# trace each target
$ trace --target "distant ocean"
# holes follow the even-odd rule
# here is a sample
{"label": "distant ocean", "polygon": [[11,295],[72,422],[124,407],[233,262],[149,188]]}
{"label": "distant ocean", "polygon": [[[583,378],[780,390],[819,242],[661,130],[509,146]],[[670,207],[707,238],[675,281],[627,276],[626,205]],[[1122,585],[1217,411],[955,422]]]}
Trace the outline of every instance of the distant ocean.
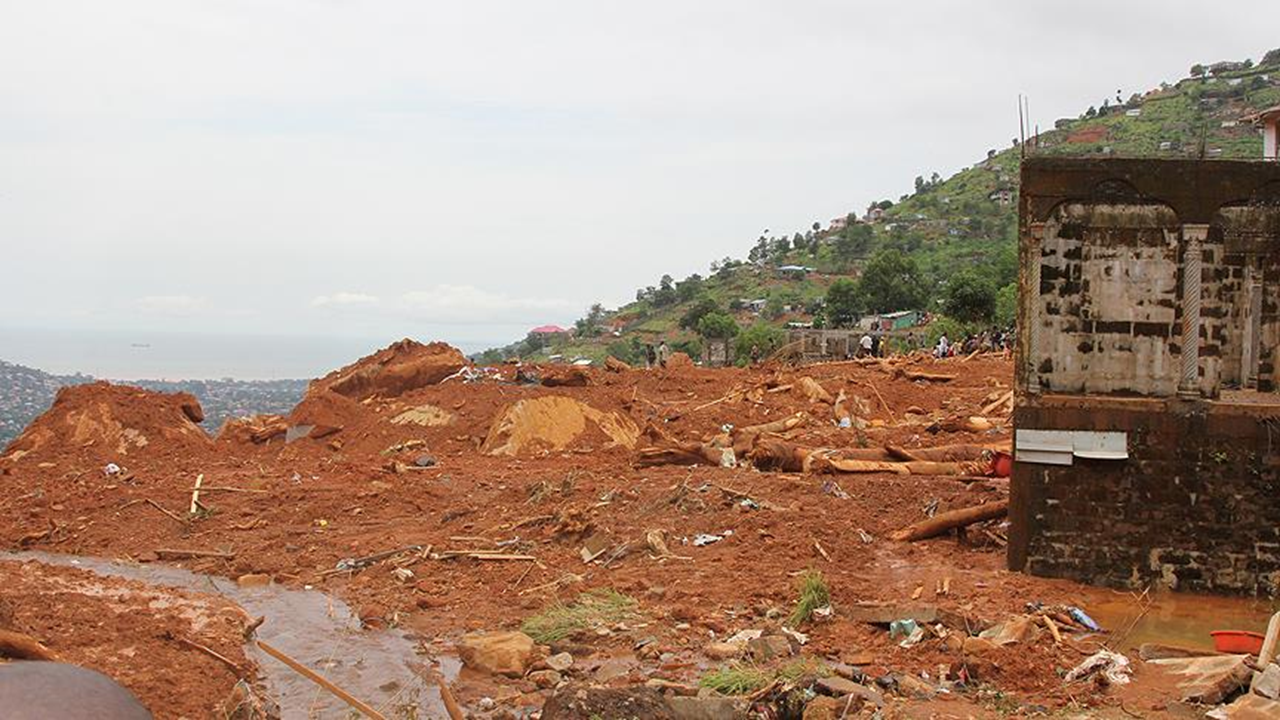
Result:
{"label": "distant ocean", "polygon": [[[150,379],[174,380],[230,378],[244,380],[315,378],[400,339],[396,337],[372,338],[234,335],[166,332],[64,331],[0,328],[0,359],[56,374],[86,373],[102,379],[125,380]],[[474,352],[488,348],[458,343],[463,352]]]}

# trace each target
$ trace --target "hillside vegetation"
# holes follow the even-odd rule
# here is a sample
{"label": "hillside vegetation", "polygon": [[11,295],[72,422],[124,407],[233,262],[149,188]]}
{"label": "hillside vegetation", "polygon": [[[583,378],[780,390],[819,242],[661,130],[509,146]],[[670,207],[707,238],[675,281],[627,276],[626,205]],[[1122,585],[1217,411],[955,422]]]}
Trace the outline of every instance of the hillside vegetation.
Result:
{"label": "hillside vegetation", "polygon": [[480,359],[491,363],[514,356],[536,360],[552,357],[601,359],[610,354],[632,363],[642,359],[643,345],[663,340],[697,358],[706,339],[731,334],[741,352],[755,344],[767,349],[780,343],[787,321],[833,327],[848,326],[867,314],[922,309],[937,317],[933,331],[964,332],[982,325],[1012,323],[1016,272],[1016,206],[1021,158],[1025,155],[1253,159],[1261,157],[1260,132],[1241,118],[1280,103],[1280,48],[1266,53],[1261,62],[1226,62],[1192,66],[1189,77],[1122,98],[1120,90],[1072,118],[1063,118],[1022,143],[979,153],[983,159],[945,179],[934,173],[917,177],[913,194],[873,202],[866,210],[782,236],[757,238],[743,259],[726,258],[710,263],[709,272],[677,280],[668,275],[636,292],[636,300],[612,311],[595,304],[569,335],[530,336],[511,345],[482,353]]}

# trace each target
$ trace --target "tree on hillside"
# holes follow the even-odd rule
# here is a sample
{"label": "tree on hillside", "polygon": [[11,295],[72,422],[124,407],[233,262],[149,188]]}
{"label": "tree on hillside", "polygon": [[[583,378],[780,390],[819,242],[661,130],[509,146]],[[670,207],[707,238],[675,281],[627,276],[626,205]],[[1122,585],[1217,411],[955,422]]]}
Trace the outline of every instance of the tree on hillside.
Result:
{"label": "tree on hillside", "polygon": [[699,322],[704,316],[718,311],[719,307],[715,300],[708,295],[704,294],[697,299],[685,312],[680,319],[678,325],[683,329],[692,330],[696,330]]}
{"label": "tree on hillside", "polygon": [[686,302],[693,299],[699,295],[703,288],[704,282],[700,274],[694,273],[682,281],[680,281],[675,284],[677,300],[680,302]]}
{"label": "tree on hillside", "polygon": [[678,299],[674,285],[674,279],[669,275],[663,275],[661,279],[658,287],[650,299],[655,307],[663,307],[672,304]]}
{"label": "tree on hillside", "polygon": [[580,319],[575,322],[575,332],[580,337],[596,337],[603,331],[603,323],[606,316],[606,311],[601,303],[595,303],[590,307],[586,316]]}
{"label": "tree on hillside", "polygon": [[697,331],[703,338],[714,339],[731,339],[739,333],[739,328],[736,322],[730,315],[716,311],[703,316],[698,322]]}
{"label": "tree on hillside", "polygon": [[1016,283],[1010,283],[1000,288],[996,295],[995,299],[994,322],[1001,327],[1012,326],[1016,322],[1018,296]]}
{"label": "tree on hillside", "polygon": [[924,287],[919,269],[914,259],[897,250],[889,249],[877,252],[865,266],[858,284],[866,311],[877,313],[923,308],[928,295]]}
{"label": "tree on hillside", "polygon": [[864,308],[864,301],[861,294],[859,283],[847,278],[839,278],[829,286],[825,299],[825,310],[826,326],[837,328],[850,327],[860,318]]}
{"label": "tree on hillside", "polygon": [[735,355],[741,363],[745,363],[751,356],[751,351],[753,347],[758,349],[762,357],[766,357],[780,347],[785,342],[786,336],[784,331],[776,326],[763,322],[757,322],[745,330],[737,334],[735,342]]}
{"label": "tree on hillside", "polygon": [[857,223],[845,226],[837,236],[833,245],[835,259],[842,265],[846,266],[865,253],[872,240],[873,232],[869,225]]}
{"label": "tree on hillside", "polygon": [[947,282],[943,292],[943,308],[947,315],[963,322],[973,323],[990,321],[995,309],[995,287],[990,278],[970,268],[965,268],[954,274]]}

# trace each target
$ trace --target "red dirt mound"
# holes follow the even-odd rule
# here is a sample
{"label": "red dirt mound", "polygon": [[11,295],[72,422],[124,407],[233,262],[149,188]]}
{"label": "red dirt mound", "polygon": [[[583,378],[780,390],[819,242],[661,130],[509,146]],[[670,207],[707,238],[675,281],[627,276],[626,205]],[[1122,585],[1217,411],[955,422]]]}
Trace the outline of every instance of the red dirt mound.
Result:
{"label": "red dirt mound", "polygon": [[357,400],[363,400],[374,396],[397,397],[413,389],[437,384],[466,365],[467,361],[460,351],[448,344],[437,342],[425,345],[407,338],[313,382],[308,391],[308,396],[323,389]]}
{"label": "red dirt mound", "polygon": [[64,388],[59,391],[52,407],[33,421],[23,433],[8,446],[4,457],[15,461],[27,455],[60,455],[70,452],[87,452],[105,461],[129,456],[207,449],[211,443],[210,437],[196,423],[203,420],[203,412],[197,399],[189,393],[160,393],[129,386],[98,382]]}

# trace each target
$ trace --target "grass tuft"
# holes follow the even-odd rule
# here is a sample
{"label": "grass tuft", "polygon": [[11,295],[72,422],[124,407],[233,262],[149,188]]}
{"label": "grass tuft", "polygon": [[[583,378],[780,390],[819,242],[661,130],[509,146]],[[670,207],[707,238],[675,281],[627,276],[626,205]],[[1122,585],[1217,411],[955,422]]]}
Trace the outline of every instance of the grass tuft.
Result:
{"label": "grass tuft", "polygon": [[810,570],[801,577],[799,588],[799,597],[793,611],[788,620],[788,625],[792,627],[798,627],[811,620],[815,610],[828,606],[831,602],[829,589],[821,572],[814,570]]}
{"label": "grass tuft", "polygon": [[582,593],[572,604],[556,603],[524,621],[521,627],[522,631],[541,644],[551,643],[571,636],[581,631],[622,621],[634,616],[637,603],[633,598],[611,589],[600,589]]}
{"label": "grass tuft", "polygon": [[699,685],[723,695],[746,695],[756,691],[775,681],[792,683],[806,676],[823,677],[831,674],[830,669],[821,661],[811,658],[800,658],[772,669],[764,669],[752,664],[734,663],[723,666],[705,674],[700,678]]}

